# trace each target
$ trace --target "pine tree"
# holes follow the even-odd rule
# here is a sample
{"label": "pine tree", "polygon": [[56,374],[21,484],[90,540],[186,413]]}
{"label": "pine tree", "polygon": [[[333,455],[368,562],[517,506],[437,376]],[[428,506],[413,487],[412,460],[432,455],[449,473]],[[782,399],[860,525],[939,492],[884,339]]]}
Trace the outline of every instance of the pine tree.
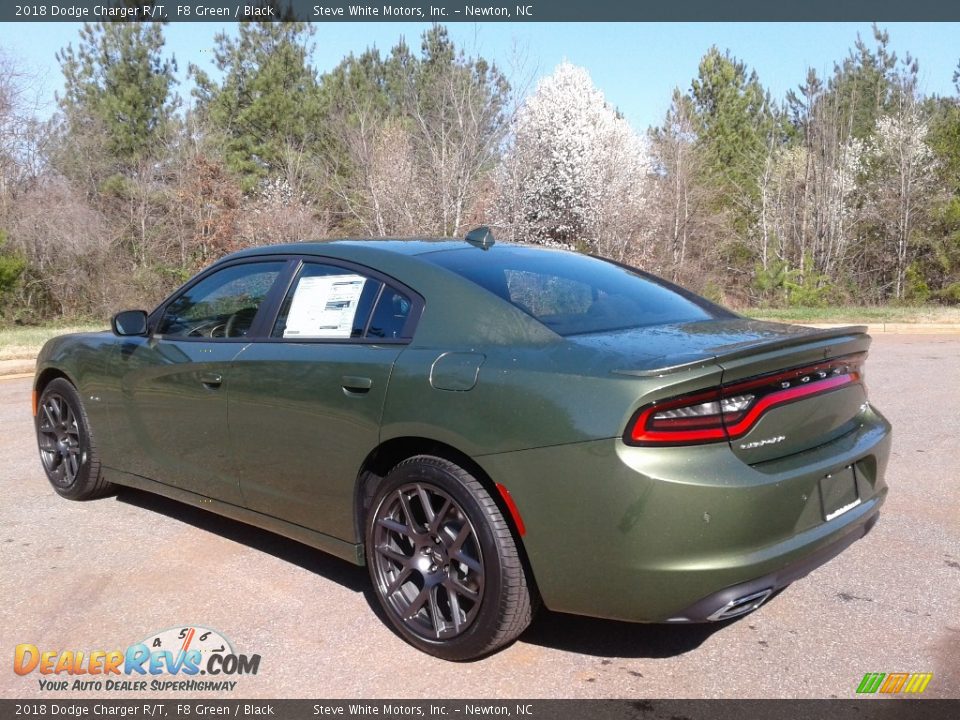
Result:
{"label": "pine tree", "polygon": [[198,113],[209,128],[222,136],[228,169],[241,176],[244,191],[253,191],[262,180],[281,180],[293,184],[302,178],[304,154],[318,143],[323,126],[316,75],[308,60],[313,27],[303,23],[244,22],[240,24],[237,39],[220,32],[216,38],[215,63],[224,78],[218,83],[199,67],[191,65],[190,72],[196,81],[195,95]]}
{"label": "pine tree", "polygon": [[760,181],[771,144],[779,145],[785,128],[755,72],[748,72],[744,63],[712,47],[700,61],[698,77],[692,83],[691,92],[696,120],[698,140],[705,171],[725,195],[725,203],[740,220],[739,228],[744,237],[756,224],[760,201]]}
{"label": "pine tree", "polygon": [[70,133],[76,136],[100,135],[109,161],[117,172],[127,171],[162,151],[169,138],[173,116],[178,100],[174,93],[176,63],[162,55],[164,42],[161,25],[157,23],[108,23],[84,24],[78,48],[69,45],[57,54],[65,79],[65,92],[58,98]]}

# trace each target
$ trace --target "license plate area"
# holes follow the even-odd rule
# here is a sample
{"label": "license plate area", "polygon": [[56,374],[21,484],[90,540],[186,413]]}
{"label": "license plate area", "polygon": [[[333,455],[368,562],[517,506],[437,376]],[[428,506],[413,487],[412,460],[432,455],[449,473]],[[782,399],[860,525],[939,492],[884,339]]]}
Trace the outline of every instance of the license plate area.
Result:
{"label": "license plate area", "polygon": [[824,520],[829,521],[858,506],[861,502],[858,491],[854,466],[849,466],[830,474],[820,480],[819,485]]}

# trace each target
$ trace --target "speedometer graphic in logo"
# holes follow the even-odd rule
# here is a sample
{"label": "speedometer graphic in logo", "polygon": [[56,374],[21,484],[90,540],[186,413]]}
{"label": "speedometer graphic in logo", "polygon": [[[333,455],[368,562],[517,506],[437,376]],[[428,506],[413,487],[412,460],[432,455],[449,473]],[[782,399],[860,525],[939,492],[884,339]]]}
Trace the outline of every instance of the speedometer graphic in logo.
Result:
{"label": "speedometer graphic in logo", "polygon": [[170,628],[149,636],[142,641],[152,652],[163,651],[170,651],[174,657],[192,651],[198,651],[201,655],[201,661],[196,664],[200,667],[205,667],[209,656],[213,654],[235,654],[231,642],[217,631],[203,626],[187,626]]}

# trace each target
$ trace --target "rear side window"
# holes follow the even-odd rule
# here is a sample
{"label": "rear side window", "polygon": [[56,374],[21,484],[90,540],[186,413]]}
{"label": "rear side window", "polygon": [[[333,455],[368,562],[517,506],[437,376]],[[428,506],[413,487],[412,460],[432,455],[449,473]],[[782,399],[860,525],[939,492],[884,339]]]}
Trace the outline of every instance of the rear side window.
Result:
{"label": "rear side window", "polygon": [[718,316],[708,306],[643,274],[603,260],[579,254],[539,248],[500,246],[482,252],[472,249],[438,251],[422,255],[424,259],[457,273],[514,305],[562,336],[609,331],[645,326],[707,320]]}
{"label": "rear side window", "polygon": [[311,263],[304,266],[282,304],[272,332],[273,337],[296,339],[342,339],[362,337],[370,309],[382,286],[379,281],[340,267]]}
{"label": "rear side window", "polygon": [[366,338],[396,339],[404,337],[404,331],[412,306],[412,302],[405,294],[386,285],[380,296],[366,332]]}
{"label": "rear side window", "polygon": [[272,337],[290,339],[319,339],[328,340],[365,338],[374,340],[408,338],[404,333],[413,304],[407,295],[379,280],[343,267],[317,263],[305,263],[281,305],[272,333]]}

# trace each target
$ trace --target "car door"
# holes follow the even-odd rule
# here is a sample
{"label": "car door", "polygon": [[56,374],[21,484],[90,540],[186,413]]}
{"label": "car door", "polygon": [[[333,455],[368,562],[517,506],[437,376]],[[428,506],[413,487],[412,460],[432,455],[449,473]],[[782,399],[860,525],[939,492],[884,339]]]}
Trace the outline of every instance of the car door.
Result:
{"label": "car door", "polygon": [[306,261],[299,269],[279,305],[269,337],[256,338],[239,353],[232,364],[228,411],[232,451],[239,469],[241,488],[248,508],[345,540],[354,541],[353,495],[358,469],[379,440],[379,425],[392,367],[411,335],[423,301],[416,294],[374,271],[332,260]]}
{"label": "car door", "polygon": [[119,469],[240,506],[242,499],[229,446],[226,396],[230,390],[229,368],[232,360],[250,341],[246,338],[257,326],[259,310],[288,265],[288,259],[239,261],[204,273],[174,296],[159,311],[149,338],[128,338],[120,347],[117,361],[120,380],[120,422],[116,423]]}

